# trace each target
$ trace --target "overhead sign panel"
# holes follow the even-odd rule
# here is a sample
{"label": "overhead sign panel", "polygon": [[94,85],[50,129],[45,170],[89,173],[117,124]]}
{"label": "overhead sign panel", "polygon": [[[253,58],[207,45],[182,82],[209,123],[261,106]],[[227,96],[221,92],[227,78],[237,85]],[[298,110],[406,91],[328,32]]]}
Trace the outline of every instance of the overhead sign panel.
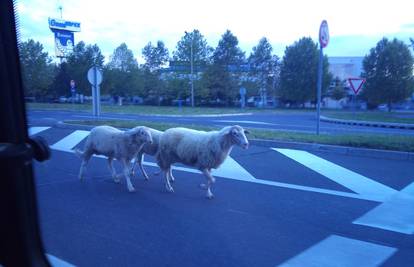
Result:
{"label": "overhead sign panel", "polygon": [[65,20],[53,18],[49,18],[49,27],[52,31],[57,30],[62,30],[74,32],[80,32],[80,22],[67,21]]}

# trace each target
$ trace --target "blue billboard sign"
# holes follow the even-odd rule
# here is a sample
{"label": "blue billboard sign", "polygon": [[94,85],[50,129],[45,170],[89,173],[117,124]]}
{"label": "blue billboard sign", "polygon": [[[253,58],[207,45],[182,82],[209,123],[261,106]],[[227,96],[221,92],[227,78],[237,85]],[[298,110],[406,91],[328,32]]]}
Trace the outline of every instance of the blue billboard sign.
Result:
{"label": "blue billboard sign", "polygon": [[57,57],[64,57],[73,51],[74,43],[74,36],[73,32],[68,31],[58,30],[54,29],[56,30],[53,30],[55,37],[55,52]]}
{"label": "blue billboard sign", "polygon": [[80,32],[80,24],[79,22],[65,21],[67,20],[49,18],[49,27],[52,31],[57,30],[62,30],[74,32]]}

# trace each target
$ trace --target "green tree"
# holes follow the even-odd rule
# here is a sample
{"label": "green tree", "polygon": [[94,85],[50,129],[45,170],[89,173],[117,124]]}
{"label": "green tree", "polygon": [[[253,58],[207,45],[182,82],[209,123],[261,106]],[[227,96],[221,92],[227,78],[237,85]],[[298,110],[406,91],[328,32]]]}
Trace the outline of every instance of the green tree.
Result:
{"label": "green tree", "polygon": [[345,86],[344,81],[341,81],[339,77],[336,77],[335,80],[335,87],[332,89],[331,94],[332,99],[337,100],[337,101],[345,97],[346,96],[345,89],[344,90]]}
{"label": "green tree", "polygon": [[26,96],[43,97],[50,93],[48,90],[51,83],[53,79],[53,66],[51,63],[51,59],[48,55],[48,53],[43,50],[43,46],[40,42],[36,42],[32,39],[29,39],[28,41],[20,43],[19,50],[22,72],[23,84]]}
{"label": "green tree", "polygon": [[62,62],[62,63],[56,66],[55,67],[55,71],[53,72],[57,75],[55,75],[52,82],[50,86],[50,95],[54,97],[54,98],[62,96],[69,96],[70,94],[70,83],[71,77],[68,70],[68,65],[66,62]]}
{"label": "green tree", "polygon": [[150,41],[143,49],[142,54],[145,60],[143,76],[144,80],[144,90],[151,98],[149,102],[154,102],[161,106],[162,99],[169,99],[164,81],[160,79],[160,71],[161,67],[167,63],[169,59],[169,54],[167,49],[162,41],[158,41],[157,46],[153,46]]}
{"label": "green tree", "polygon": [[[92,45],[87,45],[81,40],[74,48],[72,52],[67,59],[67,69],[71,80],[75,80],[77,93],[81,93],[87,95],[91,95],[91,86],[87,79],[87,73],[89,69],[93,66],[103,67],[104,59],[100,49],[96,44]],[[69,87],[69,84],[64,86]]]}
{"label": "green tree", "polygon": [[145,61],[144,67],[150,70],[150,71],[154,71],[158,70],[169,61],[169,54],[168,50],[165,46],[164,42],[160,41],[158,41],[156,46],[153,46],[151,42],[148,43],[142,50],[142,54]]}
{"label": "green tree", "polygon": [[260,94],[260,92],[275,96],[275,90],[276,82],[278,78],[279,74],[279,59],[276,55],[272,55],[272,51],[273,49],[271,45],[264,36],[259,42],[257,46],[253,47],[252,52],[248,59],[250,70],[249,75],[253,83],[256,90],[256,94]]}
{"label": "green tree", "polygon": [[[310,37],[303,37],[292,45],[286,47],[280,71],[280,96],[282,100],[289,103],[302,105],[308,101],[316,101],[318,63],[319,57],[319,51],[316,43],[314,43]],[[323,75],[322,94],[325,92],[329,85],[332,77],[328,70],[329,63],[326,55],[323,60]]]}
{"label": "green tree", "polygon": [[108,94],[115,96],[120,96],[124,97],[136,95],[142,96],[144,95],[143,88],[143,77],[142,72],[139,68],[136,60],[134,57],[133,53],[124,42],[120,46],[115,49],[113,54],[110,57],[110,61],[104,69],[104,80],[102,86],[103,93]]}
{"label": "green tree", "polygon": [[238,39],[228,29],[222,36],[212,56],[212,62],[207,67],[203,74],[200,82],[204,89],[208,91],[208,98],[211,100],[219,100],[226,105],[232,105],[233,101],[238,96],[239,86],[241,85],[240,78],[240,74],[236,71],[230,71],[232,68],[237,70],[238,67],[246,61],[244,53],[238,46]]}
{"label": "green tree", "polygon": [[128,49],[127,44],[123,43],[115,49],[113,53],[110,57],[110,61],[107,66],[111,69],[119,69],[119,70],[127,72],[138,67],[138,63],[134,57],[132,50]]}
{"label": "green tree", "polygon": [[362,92],[362,96],[368,103],[369,107],[374,107],[382,103],[388,104],[388,110],[391,111],[391,105],[407,98],[413,91],[414,84],[413,75],[413,57],[407,45],[396,39],[390,41],[385,37],[377,43],[376,48],[371,48],[370,53],[363,59],[363,72],[362,76],[366,79]]}
{"label": "green tree", "polygon": [[173,53],[173,60],[178,61],[190,62],[191,58],[191,46],[193,51],[193,60],[194,64],[199,64],[203,65],[208,62],[210,57],[213,50],[208,44],[206,40],[202,34],[196,28],[190,33],[186,33],[177,44],[176,49]]}

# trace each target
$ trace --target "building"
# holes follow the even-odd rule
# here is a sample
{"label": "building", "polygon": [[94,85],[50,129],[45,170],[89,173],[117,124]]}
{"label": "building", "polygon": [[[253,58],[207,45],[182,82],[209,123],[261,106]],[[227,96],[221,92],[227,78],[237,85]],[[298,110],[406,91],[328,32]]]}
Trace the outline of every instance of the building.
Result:
{"label": "building", "polygon": [[363,57],[328,57],[329,65],[329,71],[333,74],[333,78],[339,77],[340,80],[347,80],[348,78],[355,77],[360,77],[362,70],[362,65]]}

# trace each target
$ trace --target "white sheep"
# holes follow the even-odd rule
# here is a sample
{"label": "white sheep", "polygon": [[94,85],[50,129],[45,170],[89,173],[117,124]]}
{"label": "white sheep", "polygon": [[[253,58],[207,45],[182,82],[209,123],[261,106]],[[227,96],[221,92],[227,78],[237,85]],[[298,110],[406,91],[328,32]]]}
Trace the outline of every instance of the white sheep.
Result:
{"label": "white sheep", "polygon": [[217,169],[224,161],[231,151],[233,146],[237,145],[247,150],[249,143],[245,135],[249,132],[238,125],[225,127],[219,131],[212,131],[208,132],[200,131],[184,128],[172,128],[165,131],[160,140],[159,151],[157,154],[157,162],[161,169],[165,173],[166,187],[168,191],[173,192],[170,182],[171,166],[174,163],[182,163],[186,165],[194,167],[201,171],[207,177],[207,185],[203,184],[201,186],[207,190],[207,198],[211,199],[214,197],[211,191],[211,185],[215,182],[215,178],[211,174],[211,169]]}
{"label": "white sheep", "polygon": [[145,179],[145,180],[149,180],[149,178],[147,174],[142,165],[143,159],[144,154],[149,154],[147,155],[155,156],[158,151],[159,146],[160,138],[163,133],[161,131],[147,127],[150,132],[152,137],[153,142],[150,144],[148,143],[144,144],[143,148],[139,151],[135,160],[133,164],[132,171],[132,175],[136,174],[135,173],[135,167],[137,163]]}
{"label": "white sheep", "polygon": [[123,165],[123,169],[127,184],[127,187],[130,192],[136,191],[135,190],[130,180],[130,163],[132,159],[136,157],[137,153],[141,150],[144,144],[148,143],[152,143],[152,139],[151,134],[147,127],[141,126],[125,131],[120,130],[110,126],[97,126],[91,130],[85,144],[84,151],[75,150],[76,154],[82,158],[82,161],[79,174],[79,179],[83,180],[83,173],[89,160],[93,154],[107,156],[109,168],[112,174],[112,177],[116,183],[120,182],[119,177],[113,167],[112,162],[114,158],[121,161]]}

